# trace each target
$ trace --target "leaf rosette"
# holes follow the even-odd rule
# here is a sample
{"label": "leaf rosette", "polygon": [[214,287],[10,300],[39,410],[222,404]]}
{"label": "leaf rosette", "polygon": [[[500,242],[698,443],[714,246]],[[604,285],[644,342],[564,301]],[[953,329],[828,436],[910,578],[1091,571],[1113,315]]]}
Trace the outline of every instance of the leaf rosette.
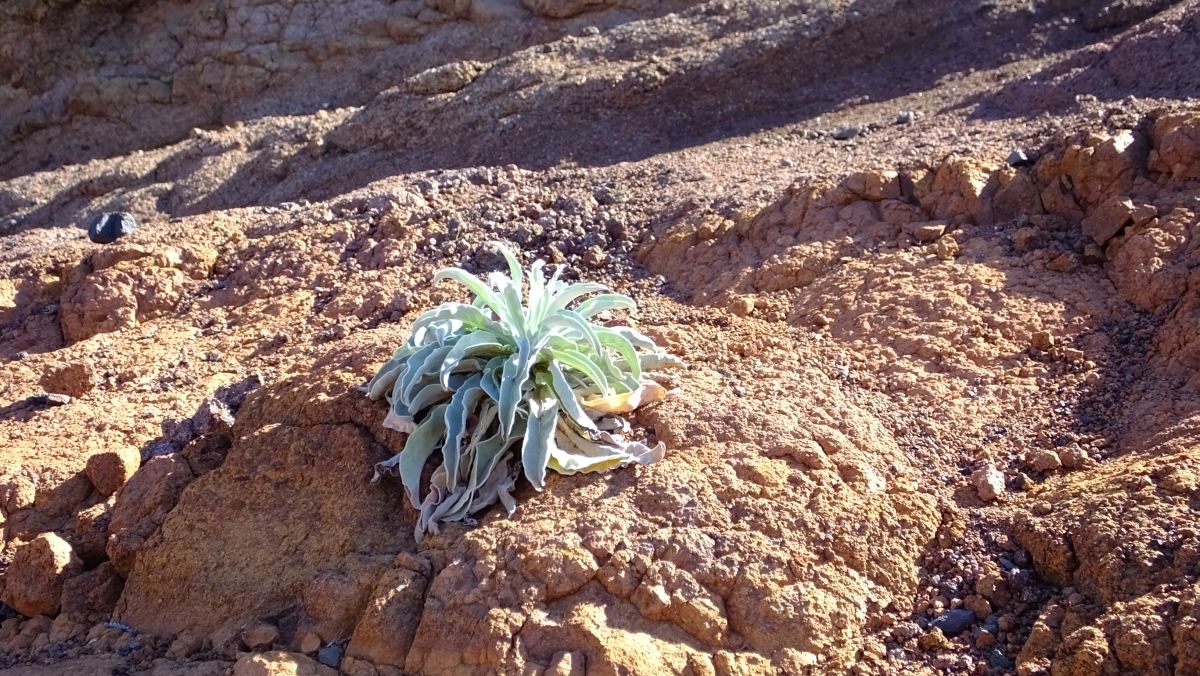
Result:
{"label": "leaf rosette", "polygon": [[[604,326],[593,321],[602,313],[637,309],[633,299],[598,284],[561,282],[562,266],[547,278],[544,261],[535,261],[525,276],[513,252],[498,244],[510,273],[492,272],[483,280],[457,267],[437,271],[433,281],[452,280],[468,288],[475,296],[473,303],[446,303],[417,317],[408,340],[367,384],[367,395],[373,399],[386,398],[390,407],[383,425],[409,435],[401,452],[376,466],[374,482],[384,475],[398,475],[414,508],[420,512],[415,529],[418,539],[447,522],[470,521],[472,516],[499,501],[511,516],[517,506],[512,494],[521,475],[538,491],[544,488],[548,471],[566,474],[604,471],[627,465],[652,463],[664,457],[663,443],[652,446],[626,437],[631,427],[621,415],[666,396],[665,387],[645,376],[650,370],[683,365],[639,331],[626,326]],[[439,450],[442,460],[422,492],[421,479],[426,462]]]}

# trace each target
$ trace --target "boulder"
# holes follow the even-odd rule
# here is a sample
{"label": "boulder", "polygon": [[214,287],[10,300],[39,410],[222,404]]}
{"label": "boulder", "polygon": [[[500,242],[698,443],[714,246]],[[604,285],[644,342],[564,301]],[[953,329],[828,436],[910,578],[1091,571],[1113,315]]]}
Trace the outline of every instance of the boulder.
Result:
{"label": "boulder", "polygon": [[3,601],[22,614],[29,616],[45,615],[51,616],[59,612],[64,583],[82,570],[82,562],[75,554],[68,542],[55,533],[45,533],[16,547],[11,564],[6,568]]}
{"label": "boulder", "polygon": [[64,583],[61,598],[61,612],[79,616],[109,616],[114,608],[124,586],[124,581],[109,562],[104,562],[94,569],[71,578]]}
{"label": "boulder", "polygon": [[355,628],[346,652],[348,657],[367,660],[375,664],[403,668],[408,651],[412,643],[423,606],[430,573],[429,563],[412,555],[400,555],[394,568],[382,575],[362,616]]}
{"label": "boulder", "polygon": [[257,622],[243,629],[239,636],[243,644],[252,651],[260,651],[271,647],[279,638],[279,630],[275,625],[264,622]]}
{"label": "boulder", "polygon": [[88,458],[85,472],[98,494],[106,497],[113,494],[131,478],[141,465],[141,455],[138,449],[128,446],[123,446],[94,454]]}
{"label": "boulder", "polygon": [[1182,180],[1200,180],[1200,115],[1192,112],[1165,115],[1156,120],[1152,132],[1153,149],[1150,154],[1148,166],[1151,170],[1161,172]]}
{"label": "boulder", "polygon": [[[136,555],[116,615],[121,621],[149,632],[213,634],[229,621],[242,625],[301,605],[301,631],[316,630],[325,641],[350,634],[378,576],[401,549],[412,546],[412,519],[401,491],[390,485],[369,486],[370,467],[391,455],[367,430],[372,423],[382,436],[382,414],[342,376],[298,376],[250,398],[238,413],[240,432],[223,463],[191,484],[165,519],[155,540]],[[154,458],[137,474],[121,497],[157,462]],[[397,444],[399,434],[387,438]]]}
{"label": "boulder", "polygon": [[112,509],[116,498],[110,497],[107,501],[99,503],[79,511],[69,520],[62,536],[71,544],[76,553],[84,562],[86,566],[92,566],[107,558],[106,549]]}
{"label": "boulder", "polygon": [[109,538],[106,548],[109,557],[119,573],[127,576],[132,569],[133,560],[175,505],[181,491],[194,477],[186,461],[176,453],[150,459],[123,487],[113,508],[109,529]]}

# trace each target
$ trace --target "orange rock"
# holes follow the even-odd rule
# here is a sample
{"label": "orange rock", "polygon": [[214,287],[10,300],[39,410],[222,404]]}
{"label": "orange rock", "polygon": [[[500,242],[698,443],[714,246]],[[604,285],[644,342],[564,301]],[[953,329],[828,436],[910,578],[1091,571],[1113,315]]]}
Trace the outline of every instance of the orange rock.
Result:
{"label": "orange rock", "polygon": [[1125,194],[1129,191],[1140,168],[1144,167],[1148,146],[1146,140],[1136,132],[1129,130],[1121,130],[1111,136],[1103,135],[1093,135],[1082,144],[1069,146],[1064,149],[1058,169],[1059,175],[1066,178],[1075,199],[1084,206],[1099,204],[1111,196]]}
{"label": "orange rock", "polygon": [[16,547],[12,560],[5,572],[3,595],[3,601],[19,612],[28,616],[45,615],[52,616],[59,611],[64,582],[81,571],[82,563],[73,551],[68,543],[55,533],[44,533],[37,537]]}
{"label": "orange rock", "polygon": [[61,612],[86,617],[107,617],[111,615],[125,583],[110,563],[104,562],[95,568],[66,580],[63,586],[61,601]]}
{"label": "orange rock", "polygon": [[150,536],[156,531],[176,502],[181,491],[194,478],[187,464],[179,455],[153,457],[123,486],[113,508],[109,528],[109,540],[106,547],[107,553],[117,571],[126,576],[131,572],[136,554],[145,547]]}
{"label": "orange rock", "polygon": [[90,363],[78,361],[49,372],[38,382],[48,393],[59,393],[68,395],[74,398],[82,397],[92,391],[96,384],[96,372]]}
{"label": "orange rock", "polygon": [[88,458],[85,472],[98,493],[106,497],[115,493],[131,478],[141,465],[141,456],[138,449],[128,446],[124,446],[94,454]]}
{"label": "orange rock", "polygon": [[1153,149],[1150,153],[1148,166],[1151,170],[1161,172],[1183,180],[1200,180],[1200,120],[1200,116],[1193,113],[1166,114],[1156,120],[1152,132]]}
{"label": "orange rock", "polygon": [[264,650],[271,647],[279,638],[279,630],[275,625],[263,622],[258,622],[247,627],[239,634],[239,638],[246,647],[253,651],[257,651]]}
{"label": "orange rock", "polygon": [[1114,197],[1107,200],[1092,210],[1082,222],[1084,232],[1097,244],[1102,246],[1133,221],[1134,207],[1132,200],[1122,197]]}
{"label": "orange rock", "polygon": [[301,654],[278,651],[263,653],[249,653],[242,656],[233,666],[232,676],[336,676],[336,670],[318,663],[311,658]]}
{"label": "orange rock", "polygon": [[62,532],[63,537],[71,544],[76,553],[84,562],[86,566],[93,566],[105,559],[109,525],[111,517],[111,509],[115,499],[111,497],[106,501],[99,503],[75,513],[67,523]]}
{"label": "orange rock", "polygon": [[[246,430],[234,443],[222,465],[193,482],[162,521],[161,529],[148,548],[138,549],[117,614],[118,619],[144,631],[213,633],[229,620],[243,623],[301,605],[300,631],[316,631],[325,641],[350,634],[379,576],[401,548],[412,547],[411,512],[405,510],[402,492],[390,486],[367,486],[371,466],[389,453],[366,430],[384,438],[383,415],[344,380],[325,371],[320,376],[304,375],[251,398],[239,409],[238,424]],[[175,472],[181,472],[180,485],[191,475],[181,460],[166,457],[150,460],[120,494],[113,519],[114,531],[128,523],[154,523],[161,509],[136,519],[122,517],[122,502],[142,475],[162,477],[155,485],[170,484]],[[140,502],[167,505],[175,491],[161,489]],[[358,418],[361,424],[331,422]],[[148,511],[130,508],[132,516]]]}
{"label": "orange rock", "polygon": [[[388,571],[381,576],[346,648],[347,657],[363,659],[375,664],[403,668],[419,622],[424,603],[424,597],[429,575],[428,564],[422,565],[416,557],[408,556],[398,561],[399,566]],[[405,567],[405,564],[412,566],[415,570]]]}

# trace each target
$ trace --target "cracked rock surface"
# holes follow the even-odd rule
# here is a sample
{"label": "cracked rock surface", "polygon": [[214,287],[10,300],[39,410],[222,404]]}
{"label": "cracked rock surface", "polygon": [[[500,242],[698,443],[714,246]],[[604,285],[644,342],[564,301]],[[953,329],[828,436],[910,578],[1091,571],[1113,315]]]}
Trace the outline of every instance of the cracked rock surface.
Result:
{"label": "cracked rock surface", "polygon": [[[517,674],[1168,674],[1200,671],[1200,455],[1200,2],[1031,2],[528,0],[10,1],[0,8],[0,602],[0,668],[15,674]],[[665,375],[676,395],[631,416],[636,430],[670,449],[661,463],[598,475],[552,476],[542,493],[520,484],[514,516],[493,512],[413,542],[413,514],[397,483],[368,484],[373,464],[401,450],[406,437],[382,426],[383,410],[356,390],[404,339],[415,316],[462,293],[429,280],[437,268],[498,269],[492,239],[634,296],[641,310],[627,320],[689,364]],[[85,225],[102,212],[131,212],[140,227],[108,245],[88,241]]]}

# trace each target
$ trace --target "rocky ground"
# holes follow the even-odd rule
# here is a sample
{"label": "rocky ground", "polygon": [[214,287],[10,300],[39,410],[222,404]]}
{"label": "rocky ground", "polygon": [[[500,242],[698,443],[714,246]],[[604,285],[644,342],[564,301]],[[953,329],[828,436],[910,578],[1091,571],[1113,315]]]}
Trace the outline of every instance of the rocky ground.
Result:
{"label": "rocky ground", "polygon": [[[0,314],[0,668],[14,674],[426,674],[1200,674],[1200,1],[610,0],[7,1],[0,11]],[[522,487],[519,510],[413,542],[414,515],[397,484],[368,485],[372,464],[400,450],[404,436],[382,426],[384,408],[355,391],[405,338],[414,315],[460,293],[429,278],[448,263],[482,272],[499,264],[484,242],[498,240],[634,295],[642,309],[629,320],[688,362],[671,376],[678,395],[635,415],[635,423],[670,449],[662,463],[600,475],[553,477],[542,494]],[[131,211],[141,227],[110,245],[90,242],[83,228],[97,213]]]}

